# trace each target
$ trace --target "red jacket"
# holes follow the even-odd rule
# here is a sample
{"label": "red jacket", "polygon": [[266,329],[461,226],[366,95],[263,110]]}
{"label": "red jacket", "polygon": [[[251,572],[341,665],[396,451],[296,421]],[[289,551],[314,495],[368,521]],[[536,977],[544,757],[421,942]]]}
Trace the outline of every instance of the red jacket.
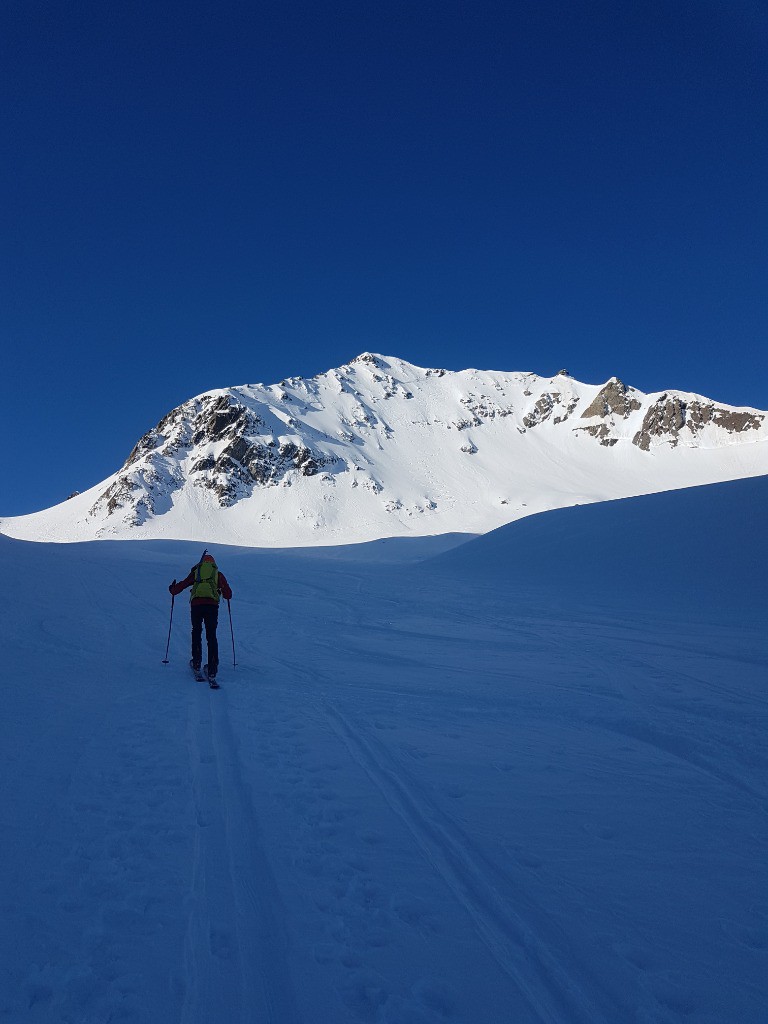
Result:
{"label": "red jacket", "polygon": [[[192,586],[195,581],[195,571],[196,567],[193,567],[186,579],[179,583],[171,584],[169,588],[171,594],[175,596]],[[219,590],[223,597],[229,601],[232,597],[232,591],[224,574],[219,570],[218,577]],[[211,598],[192,598],[191,605],[215,605],[219,603]]]}

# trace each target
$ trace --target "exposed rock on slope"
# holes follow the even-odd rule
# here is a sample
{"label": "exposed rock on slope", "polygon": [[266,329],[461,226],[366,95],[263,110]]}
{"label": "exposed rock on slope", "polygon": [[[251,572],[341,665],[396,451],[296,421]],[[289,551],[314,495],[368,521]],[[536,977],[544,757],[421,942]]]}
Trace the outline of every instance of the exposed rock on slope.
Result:
{"label": "exposed rock on slope", "polygon": [[638,393],[624,385],[619,379],[614,377],[604,385],[588,408],[582,414],[582,419],[597,416],[605,419],[617,416],[623,419],[628,418],[631,413],[638,410],[643,406],[636,396]]}
{"label": "exposed rock on slope", "polygon": [[679,395],[665,393],[646,411],[641,428],[634,436],[633,443],[644,451],[650,450],[652,444],[662,441],[674,446],[684,440],[683,431],[687,429],[690,438],[696,438],[709,424],[730,435],[744,435],[760,429],[765,421],[765,415],[754,411],[720,407],[709,401],[697,399],[687,400]]}

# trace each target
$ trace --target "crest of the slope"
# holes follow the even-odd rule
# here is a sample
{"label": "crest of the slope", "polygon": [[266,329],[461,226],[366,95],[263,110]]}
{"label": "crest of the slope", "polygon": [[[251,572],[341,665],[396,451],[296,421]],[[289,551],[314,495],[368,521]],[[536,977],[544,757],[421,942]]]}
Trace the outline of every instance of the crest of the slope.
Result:
{"label": "crest of the slope", "polygon": [[347,362],[309,377],[297,375],[287,377],[274,384],[255,383],[208,391],[205,395],[217,395],[229,392],[235,395],[255,397],[277,397],[297,391],[305,394],[315,385],[359,382],[365,384],[391,382],[404,385],[432,378],[460,378],[485,377],[502,378],[531,387],[562,386],[567,383],[579,387],[601,387],[614,382],[621,383],[616,376],[612,377],[602,385],[588,384],[575,379],[564,368],[548,377],[532,371],[518,371],[470,367],[452,370],[441,367],[423,367],[396,356],[364,351]]}

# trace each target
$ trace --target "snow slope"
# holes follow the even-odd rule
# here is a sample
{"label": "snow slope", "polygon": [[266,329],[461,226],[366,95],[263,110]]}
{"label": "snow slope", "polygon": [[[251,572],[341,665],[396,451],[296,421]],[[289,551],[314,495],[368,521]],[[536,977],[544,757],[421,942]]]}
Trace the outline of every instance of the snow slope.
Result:
{"label": "snow slope", "polygon": [[301,547],[358,543],[385,537],[483,533],[527,515],[549,509],[768,473],[768,413],[719,405],[701,396],[679,392],[646,395],[614,378],[602,385],[581,384],[563,372],[548,379],[529,373],[470,370],[458,372],[421,368],[396,358],[364,353],[352,362],[311,379],[291,378],[276,385],[247,385],[205,393],[171,411],[137,443],[122,469],[101,484],[51,509],[28,516],[0,520],[0,532],[22,539],[69,542],[94,538],[185,539],[259,547]]}
{"label": "snow slope", "polygon": [[[223,689],[213,694],[188,675],[188,608],[177,598],[169,667],[163,665],[170,601],[165,587],[201,554],[198,545],[169,541],[51,545],[0,538],[0,552],[18,591],[4,612],[8,624],[1,746],[0,943],[0,1021],[46,1024],[265,1022],[272,1024],[720,1024],[764,1022],[768,992],[768,883],[765,586],[766,541],[749,512],[766,507],[768,477],[542,514],[428,560],[386,563],[387,542],[344,552],[215,549],[235,591],[232,609],[239,665],[233,671],[226,610],[220,627]],[[688,572],[693,555],[706,561],[706,572],[733,581],[725,595]],[[659,603],[648,602],[647,580],[662,572]],[[708,515],[724,528],[695,532]],[[745,596],[734,616],[730,593]]]}
{"label": "snow slope", "polygon": [[555,518],[543,512],[506,526],[429,562],[430,569],[479,579],[486,585],[502,586],[509,582],[519,591],[570,607],[584,603],[589,607],[631,613],[639,607],[677,618],[686,616],[690,604],[697,618],[706,615],[717,621],[745,618],[757,622],[768,615],[768,538],[761,524],[768,497],[768,476],[577,507]]}

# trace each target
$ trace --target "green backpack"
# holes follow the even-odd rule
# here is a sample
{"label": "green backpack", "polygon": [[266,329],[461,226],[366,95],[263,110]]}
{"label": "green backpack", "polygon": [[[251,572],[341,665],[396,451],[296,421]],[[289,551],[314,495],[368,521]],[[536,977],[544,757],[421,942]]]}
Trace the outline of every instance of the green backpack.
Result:
{"label": "green backpack", "polygon": [[220,599],[219,588],[219,573],[215,562],[203,561],[193,568],[194,576],[194,582],[192,586],[190,600],[197,598],[214,599],[217,603]]}

